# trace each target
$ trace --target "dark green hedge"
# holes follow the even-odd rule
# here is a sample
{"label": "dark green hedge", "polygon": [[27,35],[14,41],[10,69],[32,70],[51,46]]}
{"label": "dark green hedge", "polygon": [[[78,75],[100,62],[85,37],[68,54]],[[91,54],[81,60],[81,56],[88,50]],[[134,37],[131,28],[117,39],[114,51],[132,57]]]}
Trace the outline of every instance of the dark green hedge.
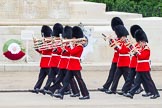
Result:
{"label": "dark green hedge", "polygon": [[107,7],[106,6],[106,11],[118,11],[125,12],[138,13],[143,14],[144,17],[158,16],[162,17],[162,0],[84,0],[87,1],[94,2],[105,3]]}

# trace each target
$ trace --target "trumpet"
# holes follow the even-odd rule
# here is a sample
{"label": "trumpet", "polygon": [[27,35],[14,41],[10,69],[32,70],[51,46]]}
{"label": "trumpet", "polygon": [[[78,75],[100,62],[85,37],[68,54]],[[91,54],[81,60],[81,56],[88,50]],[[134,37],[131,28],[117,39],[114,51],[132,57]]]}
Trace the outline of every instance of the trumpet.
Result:
{"label": "trumpet", "polygon": [[52,39],[54,40],[48,39],[45,40],[45,38],[43,42],[43,40],[38,40],[34,42],[34,49],[45,50],[55,48],[59,46],[63,47],[66,46],[71,46],[73,44],[83,44],[83,41],[87,41],[87,39],[85,38],[81,38],[77,39],[69,39],[65,40],[61,39],[60,40]]}
{"label": "trumpet", "polygon": [[110,36],[106,36],[106,35],[102,33],[102,37],[103,35],[104,37],[105,42],[107,38],[109,40],[109,44],[110,46],[114,46],[115,44],[115,39],[114,39]]}
{"label": "trumpet", "polygon": [[70,39],[64,40],[63,39],[62,44],[68,45],[71,44],[82,44],[85,48],[88,44],[88,38],[84,37],[82,38],[74,39]]}
{"label": "trumpet", "polygon": [[33,37],[34,47],[34,49],[38,50],[39,48],[39,50],[45,48],[43,49],[47,49],[44,47],[48,45],[45,44],[45,38],[39,39],[37,39]]}
{"label": "trumpet", "polygon": [[87,41],[87,39],[85,38],[79,38],[77,39],[68,39],[61,41],[64,43],[74,42],[78,42]]}
{"label": "trumpet", "polygon": [[107,38],[109,41],[109,42],[110,47],[116,47],[120,49],[121,48],[119,44],[119,41],[111,37],[111,34],[110,36],[106,36],[106,35],[102,33],[102,37],[103,35],[104,37],[105,42]]}
{"label": "trumpet", "polygon": [[37,49],[43,44],[43,39],[37,39],[33,37],[34,48]]}
{"label": "trumpet", "polygon": [[132,53],[133,55],[137,54],[140,54],[139,50],[136,46],[131,43],[133,42],[131,42],[127,39],[126,38],[125,43],[126,47],[129,48],[131,54]]}
{"label": "trumpet", "polygon": [[37,39],[33,37],[33,42],[51,42],[55,41],[55,38],[50,38],[52,37],[45,38]]}
{"label": "trumpet", "polygon": [[47,38],[37,39],[33,37],[34,47],[35,49],[39,49],[41,47],[45,47],[50,46],[51,48],[51,45],[55,45],[55,46],[59,43],[60,43],[61,40],[58,40],[57,38],[57,40],[53,38]]}

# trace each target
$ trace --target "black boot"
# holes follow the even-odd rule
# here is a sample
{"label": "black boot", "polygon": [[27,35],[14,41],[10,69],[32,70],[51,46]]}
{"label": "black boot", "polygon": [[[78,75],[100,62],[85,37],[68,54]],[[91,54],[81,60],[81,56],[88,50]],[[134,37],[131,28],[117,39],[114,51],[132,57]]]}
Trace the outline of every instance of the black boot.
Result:
{"label": "black boot", "polygon": [[143,90],[141,87],[134,93],[136,94],[140,94]]}
{"label": "black boot", "polygon": [[38,91],[44,95],[47,93],[45,93],[45,89],[42,89]]}
{"label": "black boot", "polygon": [[142,94],[143,97],[148,97],[152,95],[151,92],[149,92],[145,94]]}
{"label": "black boot", "polygon": [[53,96],[57,98],[63,99],[63,95],[60,93],[54,93]]}
{"label": "black boot", "polygon": [[117,92],[117,94],[122,95],[126,92],[122,91],[121,92]]}
{"label": "black boot", "polygon": [[30,92],[38,94],[39,93],[39,89],[37,88],[33,90],[29,90]]}
{"label": "black boot", "polygon": [[133,95],[131,93],[127,93],[122,96],[128,97],[132,99],[133,99]]}
{"label": "black boot", "polygon": [[45,93],[51,96],[53,96],[53,92],[49,90],[44,90]]}
{"label": "black boot", "polygon": [[69,90],[67,91],[66,92],[65,90],[64,95],[67,95],[71,94],[71,91]]}
{"label": "black boot", "polygon": [[105,92],[105,93],[110,94],[116,94],[116,92],[114,91],[108,90],[106,91]]}
{"label": "black boot", "polygon": [[107,89],[103,87],[104,88],[98,88],[99,91],[104,92],[108,90],[109,89]]}
{"label": "black boot", "polygon": [[151,97],[149,98],[151,99],[155,99],[161,96],[159,95],[161,94],[156,94]]}
{"label": "black boot", "polygon": [[78,93],[74,94],[71,94],[70,97],[79,97],[81,95]]}
{"label": "black boot", "polygon": [[90,99],[90,98],[89,94],[88,96],[79,97],[80,100]]}

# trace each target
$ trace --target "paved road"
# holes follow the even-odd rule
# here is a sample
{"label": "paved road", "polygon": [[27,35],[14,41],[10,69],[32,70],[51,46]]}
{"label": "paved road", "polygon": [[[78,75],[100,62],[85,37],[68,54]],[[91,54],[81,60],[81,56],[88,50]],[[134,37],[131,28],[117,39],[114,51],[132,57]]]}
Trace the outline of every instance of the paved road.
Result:
{"label": "paved road", "polygon": [[[150,100],[152,99],[142,97],[141,94],[134,97],[134,99],[130,99],[122,96],[116,95],[110,95],[97,91],[90,91],[90,93],[91,99],[82,101],[77,98],[70,98],[69,96],[65,96],[63,101],[55,98],[53,98],[47,95],[35,94],[28,92],[1,92],[4,90],[25,90],[32,89],[36,81],[38,76],[38,72],[0,72],[0,108],[55,108],[53,107],[62,108],[91,108],[142,108],[161,108],[162,104],[162,97],[159,98],[155,100]],[[83,70],[82,74],[85,81],[89,90],[94,90],[102,86],[105,81],[107,77],[108,72],[84,72]],[[162,81],[161,76],[162,78],[162,72],[158,71],[153,71],[152,74],[153,79],[155,82],[157,87],[161,89],[162,87]],[[123,79],[122,77],[118,88],[120,89],[123,84]],[[162,95],[162,91],[160,91],[161,97]]]}
{"label": "paved road", "polygon": [[91,99],[89,100],[79,100],[78,98],[74,98],[67,96],[64,97],[64,100],[62,100],[49,96],[50,95],[35,94],[27,92],[21,93],[0,93],[0,108],[57,108],[55,107],[60,108],[161,108],[162,104],[162,98],[154,99],[156,100],[150,100],[152,99],[142,97],[141,94],[134,96],[134,99],[132,99],[117,95],[109,95],[101,92],[97,92],[97,91],[95,92],[90,92]]}
{"label": "paved road", "polygon": [[[39,72],[0,72],[0,90],[5,90],[20,89],[24,90],[25,89],[32,89],[35,84],[35,83],[37,80]],[[90,89],[95,89],[102,86],[105,82],[107,78],[108,72],[104,71],[100,72],[92,71],[86,72],[88,71],[83,71],[82,74],[84,80],[89,90]],[[151,72],[152,77],[155,82],[155,83],[157,87],[158,88],[162,89],[162,72],[160,71],[155,71]],[[123,77],[121,77],[118,89],[119,87],[120,89],[123,84]]]}

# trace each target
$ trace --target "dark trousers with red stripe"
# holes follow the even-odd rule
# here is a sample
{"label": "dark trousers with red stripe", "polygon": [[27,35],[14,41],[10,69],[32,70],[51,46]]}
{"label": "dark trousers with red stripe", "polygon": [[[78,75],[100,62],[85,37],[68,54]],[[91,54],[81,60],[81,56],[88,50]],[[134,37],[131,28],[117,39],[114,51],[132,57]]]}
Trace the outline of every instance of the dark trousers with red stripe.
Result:
{"label": "dark trousers with red stripe", "polygon": [[45,86],[44,87],[45,90],[48,90],[51,84],[51,83],[55,83],[56,77],[57,73],[58,75],[59,69],[56,67],[51,67],[49,72],[47,81]]}
{"label": "dark trousers with red stripe", "polygon": [[108,89],[109,89],[110,85],[112,84],[113,80],[117,67],[117,63],[112,63],[111,66],[107,80],[103,86],[103,88]]}
{"label": "dark trousers with red stripe", "polygon": [[44,80],[48,74],[49,73],[49,69],[51,68],[41,68],[40,71],[38,78],[38,80],[35,85],[34,88],[35,89],[40,89],[42,85]]}
{"label": "dark trousers with red stripe", "polygon": [[131,89],[129,92],[130,93],[133,95],[134,95],[136,91],[139,87],[141,83],[143,83],[147,85],[149,92],[151,92],[151,94],[156,95],[154,94],[159,94],[157,89],[151,77],[150,72],[137,72],[136,79],[135,80],[135,84]]}
{"label": "dark trousers with red stripe", "polygon": [[128,76],[122,88],[122,90],[125,94],[126,93],[131,89],[132,85],[133,83],[134,85],[134,80],[136,73],[135,68],[130,68],[130,70],[128,74]]}
{"label": "dark trousers with red stripe", "polygon": [[[123,86],[122,89],[123,92],[126,93],[132,88],[133,85],[134,87],[134,82],[136,74],[136,68],[130,68],[130,70],[127,78],[126,81]],[[146,92],[149,92],[148,88],[146,84],[143,84],[143,86]],[[142,89],[141,85],[139,88]]]}
{"label": "dark trousers with red stripe", "polygon": [[[57,77],[55,83],[48,89],[54,93],[55,89],[59,86],[60,86],[61,81],[63,84],[64,82],[64,80],[63,80],[65,77],[67,73],[67,70],[65,69],[60,69],[60,70]],[[71,87],[73,93],[75,94],[79,93],[79,90],[76,82],[74,78],[72,78],[72,80],[70,82],[70,86],[67,87],[66,91],[71,89],[69,88]]]}
{"label": "dark trousers with red stripe", "polygon": [[121,76],[123,75],[125,82],[126,80],[128,75],[129,69],[129,67],[118,67],[115,73],[112,85],[110,90],[114,92],[116,92],[116,91],[118,84],[119,81]]}
{"label": "dark trousers with red stripe", "polygon": [[80,70],[76,70],[78,71],[67,71],[67,73],[64,80],[63,87],[58,91],[63,95],[70,82],[73,77],[74,79],[74,75],[78,83],[82,96],[89,96],[89,93],[85,83],[84,82],[82,78]]}

